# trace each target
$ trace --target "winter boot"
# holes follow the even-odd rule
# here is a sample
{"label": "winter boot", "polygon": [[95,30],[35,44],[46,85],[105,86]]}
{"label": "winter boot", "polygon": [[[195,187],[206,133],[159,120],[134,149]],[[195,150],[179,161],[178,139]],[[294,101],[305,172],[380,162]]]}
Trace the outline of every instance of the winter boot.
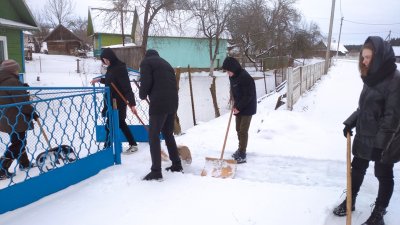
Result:
{"label": "winter boot", "polygon": [[156,181],[162,181],[163,177],[162,178],[162,173],[160,172],[155,171],[151,171],[150,173],[145,176],[142,180],[147,181],[155,180]]}
{"label": "winter boot", "polygon": [[367,221],[362,224],[363,225],[385,225],[383,217],[386,213],[387,212],[385,207],[383,207],[376,205],[370,216],[367,220]]}
{"label": "winter boot", "polygon": [[127,150],[122,153],[125,154],[131,154],[137,151],[138,151],[138,146],[136,145],[130,145],[130,146]]}
{"label": "winter boot", "polygon": [[25,150],[21,155],[19,159],[19,166],[20,170],[25,171],[29,170],[30,168],[38,166],[34,163],[31,163]]}
{"label": "winter boot", "polygon": [[180,160],[179,162],[171,163],[173,164],[169,167],[165,168],[166,171],[177,172],[182,172],[183,174],[183,170],[182,165]]}
{"label": "winter boot", "polygon": [[[341,216],[346,216],[347,212],[347,205],[346,207],[347,202],[346,198],[340,205],[335,208],[334,207],[333,214],[335,214],[337,216],[343,217]],[[353,198],[352,203],[352,211],[355,211],[355,198]]]}
{"label": "winter boot", "polygon": [[238,150],[231,156],[237,161],[238,164],[245,163],[246,163],[246,153],[242,151]]}
{"label": "winter boot", "polygon": [[14,176],[15,175],[14,173],[10,173],[8,170],[11,165],[13,161],[13,159],[8,158],[4,157],[0,157],[0,180],[2,180],[10,178]]}

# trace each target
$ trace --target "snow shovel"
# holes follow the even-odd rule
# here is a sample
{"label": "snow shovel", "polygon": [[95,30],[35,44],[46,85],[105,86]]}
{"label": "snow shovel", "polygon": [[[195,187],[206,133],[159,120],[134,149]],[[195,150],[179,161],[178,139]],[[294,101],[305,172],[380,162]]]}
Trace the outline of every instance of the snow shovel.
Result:
{"label": "snow shovel", "polygon": [[[121,98],[125,103],[126,105],[130,105],[129,104],[127,100],[122,94],[119,90],[114,83],[111,83],[111,85]],[[161,157],[163,161],[168,161],[169,159],[169,157],[167,153],[164,152],[166,151],[161,150]],[[134,113],[137,118],[149,134],[149,130],[148,128],[141,119],[137,113]]]}
{"label": "snow shovel", "polygon": [[41,172],[45,172],[49,171],[58,167],[57,164],[61,165],[61,163],[67,164],[76,160],[77,156],[74,150],[71,146],[65,145],[61,145],[57,147],[53,148],[52,148],[49,140],[41,123],[38,118],[34,119],[39,126],[40,130],[46,141],[49,147],[50,148],[46,151],[41,153],[36,157],[36,162],[38,167]]}
{"label": "snow shovel", "polygon": [[346,202],[346,225],[351,225],[352,209],[352,190],[351,171],[351,137],[350,132],[347,132],[347,161],[347,183]]}
{"label": "snow shovel", "polygon": [[206,157],[206,162],[204,167],[201,173],[201,176],[207,176],[209,175],[213,177],[220,178],[233,178],[235,174],[237,166],[237,161],[233,159],[223,159],[227,138],[229,131],[231,121],[233,112],[233,108],[232,107],[230,114],[227,128],[221,153],[220,158],[216,158]]}

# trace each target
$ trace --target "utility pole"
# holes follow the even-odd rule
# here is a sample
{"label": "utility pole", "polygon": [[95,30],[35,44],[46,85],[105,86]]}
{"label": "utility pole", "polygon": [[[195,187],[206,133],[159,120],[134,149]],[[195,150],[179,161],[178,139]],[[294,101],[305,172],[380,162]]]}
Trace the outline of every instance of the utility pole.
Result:
{"label": "utility pole", "polygon": [[338,41],[337,50],[336,54],[336,58],[338,58],[339,47],[340,43],[341,35],[342,25],[344,17],[341,17],[340,29]]}
{"label": "utility pole", "polygon": [[330,53],[331,38],[332,34],[333,21],[334,17],[335,5],[335,0],[332,0],[332,4],[331,13],[330,22],[328,38],[327,47],[326,55],[325,60],[325,65],[324,74],[327,74],[329,65]]}

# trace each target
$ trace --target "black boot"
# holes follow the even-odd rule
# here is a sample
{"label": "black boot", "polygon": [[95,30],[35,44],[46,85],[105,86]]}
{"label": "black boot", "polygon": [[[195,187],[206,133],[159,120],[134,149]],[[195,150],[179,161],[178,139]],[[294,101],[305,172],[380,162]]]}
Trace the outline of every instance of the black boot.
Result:
{"label": "black boot", "polygon": [[383,207],[376,205],[370,216],[367,220],[367,221],[362,224],[363,225],[385,225],[383,217],[386,213],[386,207]]}
{"label": "black boot", "polygon": [[182,165],[180,160],[179,162],[171,163],[173,164],[169,167],[165,168],[166,171],[177,172],[183,172],[183,170]]}
{"label": "black boot", "polygon": [[[341,216],[346,216],[347,212],[347,204],[346,200],[347,202],[346,198],[340,205],[335,208],[334,207],[333,214],[335,214],[337,216],[343,217]],[[352,203],[352,211],[355,211],[355,198],[353,198]]]}
{"label": "black boot", "polygon": [[154,180],[158,181],[162,181],[163,177],[161,172],[153,171],[150,172],[150,173],[145,176],[142,180],[149,181]]}
{"label": "black boot", "polygon": [[13,161],[13,159],[8,158],[4,157],[0,157],[0,180],[2,180],[10,178],[14,176],[15,175],[14,173],[10,173],[8,170],[11,165]]}

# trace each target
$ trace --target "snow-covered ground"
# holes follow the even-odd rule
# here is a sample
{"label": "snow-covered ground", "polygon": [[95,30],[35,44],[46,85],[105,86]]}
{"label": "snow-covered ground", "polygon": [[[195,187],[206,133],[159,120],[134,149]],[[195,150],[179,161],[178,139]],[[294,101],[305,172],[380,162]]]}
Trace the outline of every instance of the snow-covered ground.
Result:
{"label": "snow-covered ground", "polygon": [[[149,170],[151,163],[148,144],[144,143],[139,144],[140,151],[131,155],[122,155],[122,165],[114,166],[104,170],[93,177],[22,208],[0,215],[0,224],[15,225],[29,224],[40,225],[54,224],[63,225],[106,225],[110,224],[123,225],[142,224],[160,225],[169,224],[180,225],[229,224],[318,225],[327,224],[334,225],[345,224],[345,218],[333,218],[331,210],[346,197],[343,193],[346,186],[346,140],[342,135],[343,122],[356,108],[362,84],[358,74],[357,61],[339,60],[326,76],[321,79],[310,92],[306,93],[295,106],[293,112],[284,109],[274,110],[278,94],[270,96],[259,103],[258,112],[253,118],[249,134],[248,163],[239,165],[234,179],[221,179],[199,176],[207,157],[218,157],[220,153],[229,115],[225,114],[219,118],[198,125],[185,131],[184,135],[176,137],[177,143],[189,146],[192,153],[193,161],[191,165],[184,165],[185,174],[164,172],[164,182],[147,182],[140,180]],[[357,199],[356,210],[353,215],[353,224],[360,224],[368,218],[377,193],[378,183],[373,174],[372,163]],[[387,225],[395,225],[400,221],[399,166],[395,165],[395,190],[385,220]],[[236,132],[232,128],[228,137],[225,157],[230,159],[230,154],[237,149]],[[54,83],[62,79],[67,87],[72,82],[83,82],[63,77],[69,75],[63,74],[55,78]],[[35,83],[36,75],[28,69],[27,80]],[[163,162],[164,168],[171,163]]]}

